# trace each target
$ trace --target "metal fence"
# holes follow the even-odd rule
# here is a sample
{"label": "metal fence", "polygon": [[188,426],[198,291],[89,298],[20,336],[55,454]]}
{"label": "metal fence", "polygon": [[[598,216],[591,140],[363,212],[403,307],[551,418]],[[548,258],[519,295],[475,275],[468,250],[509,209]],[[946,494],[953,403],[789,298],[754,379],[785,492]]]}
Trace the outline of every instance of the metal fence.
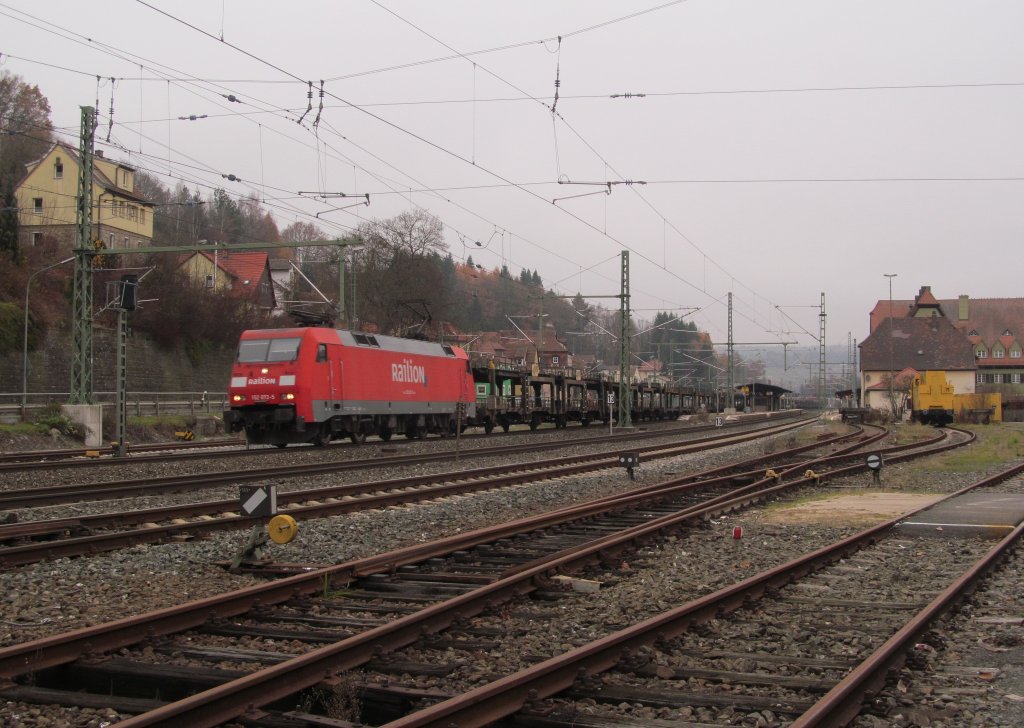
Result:
{"label": "metal fence", "polygon": [[[189,416],[208,415],[220,415],[227,407],[227,394],[221,392],[213,394],[206,392],[125,392],[126,415],[137,416],[184,415]],[[11,424],[33,419],[36,414],[52,406],[66,404],[71,394],[65,392],[50,392],[46,393],[0,393],[0,423]],[[94,403],[102,405],[105,416],[115,416],[116,392],[96,392]]]}

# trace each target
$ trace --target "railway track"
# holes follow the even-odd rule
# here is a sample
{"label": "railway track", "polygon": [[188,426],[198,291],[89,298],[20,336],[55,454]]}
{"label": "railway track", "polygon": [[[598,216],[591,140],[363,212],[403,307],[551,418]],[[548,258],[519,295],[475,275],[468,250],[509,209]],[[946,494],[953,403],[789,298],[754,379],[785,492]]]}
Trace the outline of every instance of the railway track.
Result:
{"label": "railway track", "polygon": [[[174,442],[137,444],[131,446],[127,457],[115,457],[113,446],[0,453],[0,473],[40,470],[49,472],[55,468],[82,469],[101,467],[123,467],[141,463],[156,463],[177,462],[209,457],[209,450],[219,450],[217,457],[234,458],[264,457],[281,459],[307,453],[342,452],[358,452],[366,449],[365,445],[356,445],[346,441],[336,441],[324,447],[298,446],[282,449],[267,445],[250,446],[238,438],[225,437],[195,442]],[[487,434],[477,433],[462,434],[459,438],[468,442],[501,440],[508,436],[529,435],[533,441],[550,434],[564,436],[567,430],[550,427],[537,430]],[[686,424],[657,421],[638,426],[638,432],[632,434],[620,432],[608,439],[623,439],[642,435],[653,426],[659,430],[676,429],[686,432],[697,432],[717,429],[714,424]],[[766,414],[743,415],[742,419],[725,421],[724,428],[747,426],[752,423],[772,421],[782,418],[799,416],[800,412],[795,410]],[[365,443],[391,449],[413,445],[420,440],[396,439],[386,442],[369,441]],[[599,432],[601,427],[571,429],[574,435]],[[452,442],[454,437],[429,438],[430,442]]]}
{"label": "railway track", "polygon": [[[161,543],[175,538],[196,537],[224,530],[252,527],[254,519],[240,515],[238,498],[64,518],[0,524],[0,565],[11,567],[47,559],[98,553],[145,543]],[[599,453],[379,481],[332,486],[278,493],[278,504],[288,506],[289,514],[301,520],[331,516],[531,482],[618,467],[618,456]],[[62,486],[0,493],[0,507],[13,513],[22,508],[61,503],[69,499],[80,502],[92,499],[127,498],[187,489],[191,491],[231,483],[338,472],[338,463],[319,463],[238,473],[220,473],[82,487]],[[648,459],[665,458],[744,442],[802,427],[806,422],[796,421],[746,433],[721,433],[678,445],[654,444],[637,449]],[[790,454],[860,436],[859,430],[824,441],[796,448]],[[520,445],[511,451],[522,452],[530,449]],[[497,450],[502,455],[509,453],[509,447]]]}
{"label": "railway track", "polygon": [[[301,623],[307,639],[324,646],[296,657],[283,656],[282,662],[126,721],[123,725],[213,725],[322,681],[325,674],[363,664],[415,640],[424,633],[435,633],[518,595],[535,591],[552,573],[597,560],[618,564],[621,551],[648,539],[776,495],[817,482],[813,473],[784,484],[771,477],[694,504],[692,494],[706,484],[671,480],[637,494],[616,497],[345,564],[116,623],[83,629],[69,635],[30,642],[0,651],[0,674],[10,678],[33,673],[37,690],[55,690],[43,686],[47,669],[72,663],[85,652],[116,650],[144,639],[190,630],[220,629],[210,619],[249,619],[255,604],[262,609],[251,618],[258,622],[275,622],[266,611],[294,610],[292,628]],[[128,671],[137,679],[168,680],[164,669],[135,665]],[[258,650],[241,650],[230,657],[251,669],[263,662]],[[391,602],[393,614],[383,622],[372,614],[386,611],[367,603],[368,593]],[[83,700],[80,694],[39,692],[39,700]],[[356,613],[338,617],[334,611],[344,601],[352,601]],[[228,676],[203,670],[205,680],[223,680]],[[835,473],[862,470],[863,463],[836,469]],[[267,634],[289,630],[277,621]],[[107,704],[128,705],[107,695]],[[69,672],[62,668],[58,680],[67,680]],[[182,648],[182,642],[168,647],[172,652]],[[389,601],[381,594],[399,594]],[[195,646],[199,636],[185,640]],[[30,688],[17,694],[24,700]]]}
{"label": "railway track", "polygon": [[[436,704],[387,723],[388,728],[485,725],[524,709],[536,719],[525,724],[549,726],[643,725],[640,706],[695,706],[693,720],[715,723],[730,715],[760,715],[761,722],[801,728],[844,725],[864,709],[873,710],[870,699],[917,647],[928,648],[926,636],[931,625],[974,588],[1006,555],[1019,547],[1024,525],[1018,526],[997,542],[980,539],[945,541],[908,539],[900,535],[897,518],[756,576],[482,686],[436,703],[440,690],[422,691],[420,697]],[[1013,492],[1024,493],[1020,464],[970,487],[983,489],[1017,476]],[[619,712],[583,709],[576,701],[631,707]],[[376,685],[374,699],[383,698],[389,687]],[[544,698],[558,695],[559,700],[545,703]]]}

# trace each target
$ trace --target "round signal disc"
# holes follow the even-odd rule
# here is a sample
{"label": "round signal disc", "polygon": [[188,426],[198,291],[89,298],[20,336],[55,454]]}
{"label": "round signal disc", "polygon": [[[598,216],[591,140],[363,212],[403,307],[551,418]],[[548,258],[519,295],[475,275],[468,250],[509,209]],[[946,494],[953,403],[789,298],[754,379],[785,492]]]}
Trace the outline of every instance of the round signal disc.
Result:
{"label": "round signal disc", "polygon": [[297,524],[294,518],[285,514],[280,514],[273,517],[268,524],[268,536],[276,543],[281,544],[285,544],[293,540],[297,533]]}

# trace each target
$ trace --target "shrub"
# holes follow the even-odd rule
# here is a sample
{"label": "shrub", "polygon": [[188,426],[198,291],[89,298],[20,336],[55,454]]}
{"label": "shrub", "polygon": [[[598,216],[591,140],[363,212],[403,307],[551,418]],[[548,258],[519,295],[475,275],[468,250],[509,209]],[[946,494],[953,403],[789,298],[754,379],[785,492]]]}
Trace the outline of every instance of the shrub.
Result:
{"label": "shrub", "polygon": [[33,423],[39,433],[46,434],[55,429],[62,434],[71,437],[82,438],[83,436],[78,424],[62,413],[58,404],[50,404],[36,414]]}

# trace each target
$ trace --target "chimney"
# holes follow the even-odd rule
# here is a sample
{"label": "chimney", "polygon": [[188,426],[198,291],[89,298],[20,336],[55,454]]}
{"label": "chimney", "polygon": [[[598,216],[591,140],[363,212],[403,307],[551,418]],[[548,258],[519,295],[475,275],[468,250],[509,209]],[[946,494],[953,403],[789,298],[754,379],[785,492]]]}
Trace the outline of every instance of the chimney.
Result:
{"label": "chimney", "polygon": [[965,321],[969,319],[969,295],[961,294],[958,300],[958,320]]}

